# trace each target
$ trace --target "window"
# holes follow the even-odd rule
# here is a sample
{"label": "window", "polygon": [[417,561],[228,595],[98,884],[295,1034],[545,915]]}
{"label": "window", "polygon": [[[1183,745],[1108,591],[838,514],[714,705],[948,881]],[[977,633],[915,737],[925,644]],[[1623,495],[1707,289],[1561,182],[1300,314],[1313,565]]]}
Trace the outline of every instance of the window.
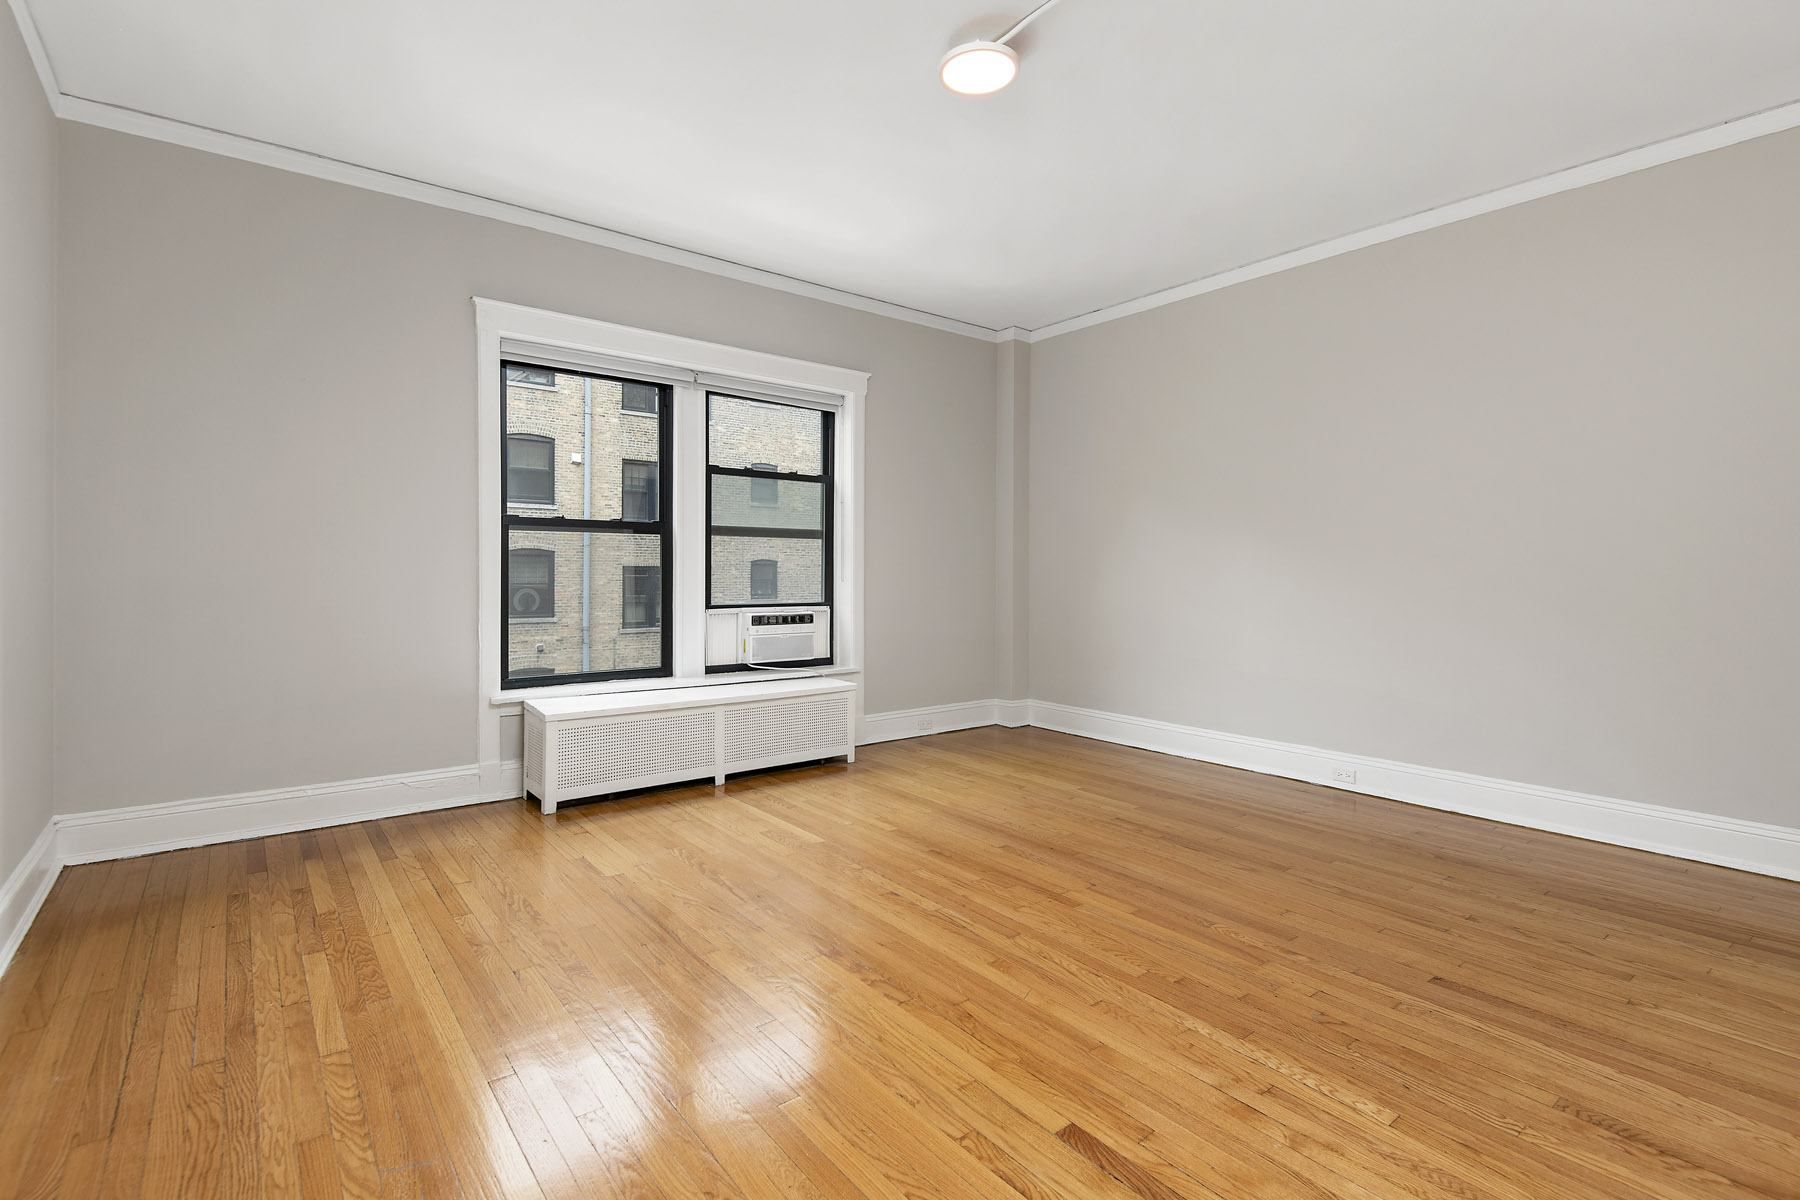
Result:
{"label": "window", "polygon": [[508,568],[508,612],[514,618],[530,620],[552,619],[555,615],[555,553],[543,548],[520,547],[510,550]]}
{"label": "window", "polygon": [[778,561],[771,559],[753,559],[750,564],[750,595],[753,600],[775,600],[778,594]]}
{"label": "window", "polygon": [[601,694],[759,677],[739,661],[747,647],[730,635],[746,609],[817,610],[817,649],[795,645],[806,667],[851,675],[862,669],[861,456],[867,373],[475,297],[473,302],[477,405],[470,415],[478,457],[476,653],[480,742],[474,760],[489,765],[518,757],[519,701],[534,697]]}
{"label": "window", "polygon": [[628,381],[621,384],[621,411],[653,415],[657,413],[661,389],[657,385]]}
{"label": "window", "polygon": [[662,608],[661,595],[661,575],[659,567],[627,566],[623,568],[621,599],[621,628],[637,630],[655,628],[661,625]]}
{"label": "window", "polygon": [[[708,393],[708,604],[715,609],[760,603],[831,605],[832,485],[831,448],[833,414],[820,409],[716,393]],[[778,470],[773,463],[797,464],[786,471]]]}
{"label": "window", "polygon": [[555,444],[553,439],[539,435],[517,434],[508,436],[506,470],[508,503],[551,505],[555,504]]}
{"label": "window", "polygon": [[[779,479],[758,477],[750,480],[750,503],[763,507],[777,506],[779,502]],[[778,470],[775,464],[765,463],[752,463],[750,469],[775,474]]]}
{"label": "window", "polygon": [[621,463],[621,519],[633,522],[653,522],[657,519],[658,471],[656,463],[627,459]]}
{"label": "window", "polygon": [[557,386],[556,373],[553,369],[519,364],[509,364],[506,369],[507,383],[543,389],[553,389]]}
{"label": "window", "polygon": [[[542,368],[503,361],[501,426],[506,494],[500,517],[503,544],[501,686],[518,687],[671,674],[672,651],[663,574],[670,560],[671,532],[660,520],[668,508],[666,471],[672,435],[666,404],[667,385],[560,368]],[[555,462],[560,450],[573,465],[558,492]],[[640,414],[628,421],[608,414],[622,409]],[[615,600],[612,580],[622,581]]]}

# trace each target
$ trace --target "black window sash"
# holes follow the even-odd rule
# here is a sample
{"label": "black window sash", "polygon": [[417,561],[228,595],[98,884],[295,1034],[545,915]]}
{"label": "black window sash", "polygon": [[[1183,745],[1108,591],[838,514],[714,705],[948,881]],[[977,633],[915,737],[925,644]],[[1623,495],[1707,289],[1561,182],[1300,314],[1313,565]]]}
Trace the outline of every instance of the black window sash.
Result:
{"label": "black window sash", "polygon": [[[705,594],[707,610],[731,610],[779,604],[783,606],[834,608],[835,565],[834,560],[835,496],[834,492],[835,412],[822,410],[820,437],[823,470],[819,474],[761,470],[751,467],[729,467],[714,465],[708,453],[706,497],[707,532]],[[713,601],[713,555],[712,540],[715,536],[790,538],[821,541],[821,598],[817,601],[784,602],[765,600],[734,604],[718,604]],[[798,529],[774,527],[721,526],[714,524],[713,501],[713,479],[720,476],[822,484],[822,510],[820,529]],[[836,621],[831,621],[831,647],[827,657],[795,665],[823,665],[835,661]],[[707,392],[708,446],[713,397],[731,395],[722,392]],[[749,669],[740,665],[708,666],[708,674]]]}
{"label": "black window sash", "polygon": [[[673,588],[661,587],[661,659],[659,667],[613,671],[574,672],[540,677],[510,677],[510,626],[509,531],[516,529],[545,529],[566,532],[616,532],[655,535],[660,539],[660,569],[665,580],[673,565],[673,526],[662,517],[671,511],[673,471],[657,469],[658,521],[626,521],[508,513],[504,488],[501,500],[501,581],[500,682],[502,689],[525,688],[629,678],[673,676]],[[558,367],[555,373],[619,383],[641,383],[658,389],[658,464],[673,461],[673,435],[672,390],[668,385]],[[508,367],[536,365],[501,361],[502,390],[500,403],[502,476],[506,467]]]}

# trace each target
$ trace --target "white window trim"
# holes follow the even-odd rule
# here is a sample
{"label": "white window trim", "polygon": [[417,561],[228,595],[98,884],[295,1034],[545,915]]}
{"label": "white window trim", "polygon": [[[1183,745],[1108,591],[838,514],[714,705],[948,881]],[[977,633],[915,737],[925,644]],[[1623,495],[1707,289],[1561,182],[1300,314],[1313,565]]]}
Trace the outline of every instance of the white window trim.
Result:
{"label": "white window trim", "polygon": [[[835,411],[834,480],[834,665],[816,669],[820,674],[860,677],[863,654],[863,407],[870,375],[863,372],[476,297],[477,369],[478,721],[482,764],[500,760],[501,720],[517,714],[523,699],[681,688],[727,682],[704,672],[705,582],[706,390],[727,381],[741,389]],[[670,518],[676,532],[672,578],[674,663],[672,676],[503,690],[500,685],[500,508],[503,482],[500,467],[502,388],[499,374],[503,340],[511,352],[523,342],[539,351],[527,357],[572,363],[606,362],[619,371],[641,363],[647,378],[666,380],[676,374],[673,403],[675,487]],[[860,720],[861,688],[855,700]]]}

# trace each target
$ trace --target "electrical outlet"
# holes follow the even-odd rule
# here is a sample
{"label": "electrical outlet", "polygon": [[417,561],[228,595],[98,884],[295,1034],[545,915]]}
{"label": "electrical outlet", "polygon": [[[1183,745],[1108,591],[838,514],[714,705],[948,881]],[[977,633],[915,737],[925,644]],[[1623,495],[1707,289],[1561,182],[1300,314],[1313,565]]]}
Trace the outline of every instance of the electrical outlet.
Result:
{"label": "electrical outlet", "polygon": [[1356,771],[1350,768],[1340,767],[1333,767],[1331,774],[1333,784],[1352,786],[1356,784]]}

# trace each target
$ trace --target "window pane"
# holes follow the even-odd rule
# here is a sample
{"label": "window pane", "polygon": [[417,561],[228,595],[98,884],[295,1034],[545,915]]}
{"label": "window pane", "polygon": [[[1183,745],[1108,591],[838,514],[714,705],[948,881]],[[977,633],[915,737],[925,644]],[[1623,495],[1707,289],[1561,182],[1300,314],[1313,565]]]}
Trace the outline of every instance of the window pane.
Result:
{"label": "window pane", "polygon": [[553,369],[521,365],[509,365],[506,369],[507,382],[542,387],[554,387],[556,373]]}
{"label": "window pane", "polygon": [[655,414],[659,408],[660,388],[655,385],[636,382],[624,382],[622,386],[620,404],[623,411]]}
{"label": "window pane", "polygon": [[[823,539],[754,536],[744,537],[712,535],[711,540],[711,605],[743,605],[753,603],[816,604],[823,603]],[[765,577],[770,595],[757,594],[753,574],[755,562],[766,562],[773,579]]]}
{"label": "window pane", "polygon": [[[552,677],[616,671],[662,668],[661,613],[663,587],[660,537],[654,534],[527,529],[508,530],[507,678]],[[626,621],[628,611],[652,623],[637,626]],[[528,588],[540,593],[535,601],[522,596]],[[627,588],[636,599],[627,604]]]}
{"label": "window pane", "polygon": [[627,460],[622,463],[621,496],[622,519],[630,521],[656,521],[658,517],[658,467],[656,463]]}
{"label": "window pane", "polygon": [[660,627],[662,615],[660,567],[627,565],[622,569],[621,626],[627,629],[639,629]]}
{"label": "window pane", "polygon": [[773,600],[778,594],[778,561],[771,559],[754,559],[750,563],[751,597],[755,600]]}
{"label": "window pane", "polygon": [[712,465],[735,468],[772,464],[782,473],[819,475],[824,473],[824,414],[819,410],[714,394],[709,397],[709,459]]}
{"label": "window pane", "polygon": [[[659,460],[662,426],[662,385],[597,378],[536,367],[554,384],[548,388],[527,386],[512,377],[511,365],[505,399],[508,458],[507,481],[509,503],[551,503],[556,507],[552,514],[540,508],[521,511],[525,515],[601,520],[646,519],[624,514],[626,462],[654,465]],[[642,398],[647,392],[652,398],[647,412],[624,408],[627,388]]]}
{"label": "window pane", "polygon": [[711,524],[716,527],[745,527],[795,529],[818,531],[823,529],[825,490],[824,484],[794,480],[762,480],[743,476],[711,475],[712,501]]}
{"label": "window pane", "polygon": [[507,495],[510,503],[550,504],[554,502],[555,489],[554,472],[554,443],[544,438],[514,435],[507,439]]}
{"label": "window pane", "polygon": [[554,616],[555,602],[555,574],[554,551],[541,548],[516,547],[510,550],[508,568],[508,612],[511,617],[527,619],[547,619]]}

